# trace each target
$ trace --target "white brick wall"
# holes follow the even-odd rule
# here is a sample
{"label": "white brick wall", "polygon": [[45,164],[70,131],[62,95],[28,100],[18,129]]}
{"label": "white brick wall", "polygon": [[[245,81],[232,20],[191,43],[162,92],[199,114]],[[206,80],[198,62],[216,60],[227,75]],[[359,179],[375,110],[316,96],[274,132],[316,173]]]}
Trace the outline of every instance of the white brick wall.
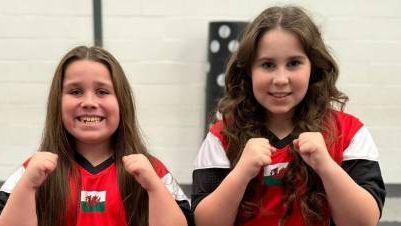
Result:
{"label": "white brick wall", "polygon": [[[103,0],[103,23],[104,45],[119,59],[131,82],[136,98],[139,121],[150,150],[163,161],[182,183],[191,183],[191,164],[202,141],[204,114],[208,22],[220,20],[251,20],[270,2],[264,1],[223,0],[219,1],[209,0],[198,1],[192,0],[131,0],[113,1]],[[73,0],[69,1],[58,0],[12,1],[0,0],[0,123],[0,180],[4,180],[17,166],[37,148],[42,131],[47,93],[51,77],[58,61],[67,49],[79,44],[89,44],[93,43],[92,1]],[[398,0],[343,0],[331,1],[311,0],[295,1],[274,1],[280,4],[295,3],[308,9],[322,28],[323,34],[339,63],[341,73],[339,85],[351,98],[347,110],[361,119],[369,127],[380,150],[383,175],[387,183],[401,183],[401,168],[398,162],[401,157],[399,138],[401,134],[401,21],[401,5]]]}
{"label": "white brick wall", "polygon": [[37,149],[40,142],[45,114],[45,107],[51,78],[57,63],[64,53],[73,46],[80,44],[91,44],[93,39],[92,18],[92,5],[91,1],[74,0],[70,1],[55,0],[42,0],[30,1],[16,0],[12,1],[0,0],[0,122],[0,180],[4,180],[28,157]]}

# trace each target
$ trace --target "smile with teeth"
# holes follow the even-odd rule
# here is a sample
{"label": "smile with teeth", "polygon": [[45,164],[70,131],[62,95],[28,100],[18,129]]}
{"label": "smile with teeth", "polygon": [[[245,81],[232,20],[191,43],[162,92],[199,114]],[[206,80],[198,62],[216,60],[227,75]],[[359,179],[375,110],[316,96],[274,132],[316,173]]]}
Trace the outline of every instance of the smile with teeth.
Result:
{"label": "smile with teeth", "polygon": [[83,117],[78,117],[78,119],[79,121],[89,125],[98,123],[102,121],[103,119],[103,118],[96,116],[81,116]]}

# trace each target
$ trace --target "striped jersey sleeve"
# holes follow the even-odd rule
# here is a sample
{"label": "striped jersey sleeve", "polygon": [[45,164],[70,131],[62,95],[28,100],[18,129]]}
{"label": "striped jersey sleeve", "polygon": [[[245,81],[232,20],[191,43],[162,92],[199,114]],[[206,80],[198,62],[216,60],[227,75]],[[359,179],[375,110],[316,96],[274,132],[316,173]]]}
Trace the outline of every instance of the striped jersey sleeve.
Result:
{"label": "striped jersey sleeve", "polygon": [[341,137],[342,147],[340,151],[342,154],[342,161],[341,166],[357,184],[369,192],[375,198],[381,214],[384,203],[386,192],[379,164],[379,154],[378,149],[367,127],[354,116],[342,112],[337,114],[337,123],[341,133]]}
{"label": "striped jersey sleeve", "polygon": [[218,124],[213,125],[210,130],[203,142],[201,146],[197,156],[194,161],[193,181],[191,198],[192,210],[194,211],[199,202],[218,187],[221,182],[227,175],[230,171],[230,163],[226,155],[225,150],[226,143],[220,133],[221,129],[221,123],[216,123]]}
{"label": "striped jersey sleeve", "polygon": [[152,159],[151,157],[151,162],[156,172],[161,179],[163,183],[167,188],[170,193],[176,201],[178,205],[183,212],[186,218],[188,225],[194,225],[193,214],[190,206],[190,202],[172,174],[171,174],[162,162],[157,159],[153,157]]}

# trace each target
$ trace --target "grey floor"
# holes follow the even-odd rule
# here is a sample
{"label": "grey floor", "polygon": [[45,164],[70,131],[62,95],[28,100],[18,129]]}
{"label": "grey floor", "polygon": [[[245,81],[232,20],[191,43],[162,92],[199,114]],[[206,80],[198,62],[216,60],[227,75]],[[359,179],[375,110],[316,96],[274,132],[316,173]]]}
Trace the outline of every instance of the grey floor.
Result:
{"label": "grey floor", "polygon": [[401,197],[388,197],[390,198],[386,198],[386,200],[381,221],[380,226],[401,226]]}
{"label": "grey floor", "polygon": [[401,223],[399,222],[381,222],[377,225],[380,226],[401,226]]}

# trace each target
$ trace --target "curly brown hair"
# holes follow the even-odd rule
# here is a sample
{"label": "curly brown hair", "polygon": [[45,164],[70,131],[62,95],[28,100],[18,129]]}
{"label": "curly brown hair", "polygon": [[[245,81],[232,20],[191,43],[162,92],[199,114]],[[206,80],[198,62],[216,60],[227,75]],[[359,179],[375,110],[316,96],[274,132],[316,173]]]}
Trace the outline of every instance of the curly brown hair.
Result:
{"label": "curly brown hair", "polygon": [[[268,137],[266,125],[268,118],[266,111],[257,101],[252,92],[251,67],[255,59],[259,40],[267,32],[278,27],[295,35],[299,40],[305,52],[311,63],[311,74],[307,92],[303,100],[297,105],[292,120],[294,127],[293,136],[297,137],[301,132],[321,132],[327,134],[327,143],[333,140],[336,129],[332,114],[333,110],[343,110],[348,97],[337,89],[335,84],[339,74],[338,68],[334,59],[330,54],[321,36],[320,31],[303,9],[293,6],[272,7],[265,10],[250,23],[243,35],[237,52],[232,55],[227,65],[225,82],[226,86],[224,95],[219,102],[217,110],[222,114],[224,126],[223,133],[228,141],[227,157],[230,161],[232,168],[236,165],[248,140],[254,137]],[[302,159],[291,146],[291,152],[293,159],[288,166],[288,170],[283,179],[284,193],[283,204],[287,209],[279,222],[281,226],[285,221],[290,215],[296,198],[300,200],[302,213],[307,224],[312,225],[322,222],[328,211],[327,202],[322,183],[319,177]],[[255,216],[261,204],[261,182],[255,177],[248,186],[239,208],[236,224],[246,221]]]}

